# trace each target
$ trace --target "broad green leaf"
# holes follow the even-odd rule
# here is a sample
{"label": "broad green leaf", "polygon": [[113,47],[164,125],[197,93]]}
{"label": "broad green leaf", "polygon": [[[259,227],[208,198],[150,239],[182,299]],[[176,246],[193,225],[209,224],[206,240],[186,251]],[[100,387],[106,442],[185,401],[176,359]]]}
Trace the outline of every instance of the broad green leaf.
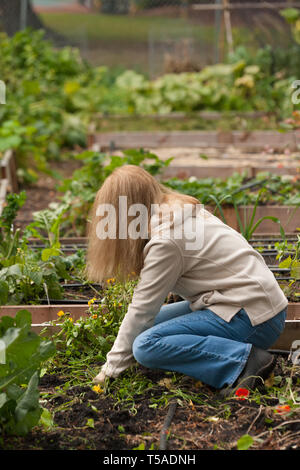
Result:
{"label": "broad green leaf", "polygon": [[0,396],[0,418],[1,416],[1,409],[8,400],[7,394],[5,393],[1,393]]}
{"label": "broad green leaf", "polygon": [[245,433],[237,442],[237,449],[240,450],[245,450],[249,449],[252,445],[254,441],[252,437],[250,435],[246,434]]}
{"label": "broad green leaf", "polygon": [[290,255],[286,259],[279,263],[279,268],[290,268],[292,260]]}
{"label": "broad green leaf", "polygon": [[94,428],[94,419],[91,418],[87,420],[86,425],[87,426],[91,428]]}
{"label": "broad green leaf", "polygon": [[6,392],[8,397],[16,401],[21,397],[24,392],[24,391],[21,387],[16,385],[17,384],[12,384],[8,386],[7,385]]}
{"label": "broad green leaf", "polygon": [[31,327],[32,317],[31,313],[27,310],[23,309],[18,311],[15,317],[15,322],[17,327],[21,328],[25,326],[27,327]]}
{"label": "broad green leaf", "polygon": [[22,397],[18,400],[17,405],[15,411],[16,425],[13,431],[17,434],[26,434],[31,428],[37,424],[40,418],[42,411],[42,409],[39,404],[39,396],[38,383],[39,377],[38,372],[35,372],[29,381],[28,386]]}
{"label": "broad green leaf", "polygon": [[[3,316],[0,320],[0,335],[4,333],[7,329],[13,327],[15,323],[13,318],[8,316]],[[0,337],[1,339],[1,335]]]}
{"label": "broad green leaf", "polygon": [[47,248],[42,251],[42,255],[41,257],[44,262],[48,261],[50,257],[55,256],[59,256],[60,254],[60,249],[55,247],[51,248]]}
{"label": "broad green leaf", "polygon": [[35,333],[29,330],[28,319],[29,321],[28,313],[22,312],[20,314],[19,321],[25,324],[20,328],[9,328],[1,338],[6,345],[6,364],[2,365],[0,369],[0,390],[4,389],[9,385],[13,383],[19,384],[28,383],[34,372],[40,367],[41,363],[53,355],[55,351],[55,347],[52,342],[43,340]]}
{"label": "broad green leaf", "polygon": [[290,273],[292,278],[299,280],[300,278],[300,261],[294,260],[291,264],[291,269]]}
{"label": "broad green leaf", "polygon": [[293,23],[298,20],[300,15],[300,11],[298,9],[294,8],[287,8],[285,9],[280,11],[281,16],[283,16],[286,20],[289,23]]}
{"label": "broad green leaf", "polygon": [[139,446],[132,449],[133,450],[145,450],[145,443],[142,442]]}
{"label": "broad green leaf", "polygon": [[18,136],[10,136],[8,137],[0,137],[0,152],[4,152],[5,151],[13,148],[17,148],[21,143],[22,141],[20,137]]}
{"label": "broad green leaf", "polygon": [[51,413],[48,409],[44,408],[43,407],[42,411],[38,425],[42,426],[45,430],[49,430],[53,428],[54,426],[54,422],[53,417]]}

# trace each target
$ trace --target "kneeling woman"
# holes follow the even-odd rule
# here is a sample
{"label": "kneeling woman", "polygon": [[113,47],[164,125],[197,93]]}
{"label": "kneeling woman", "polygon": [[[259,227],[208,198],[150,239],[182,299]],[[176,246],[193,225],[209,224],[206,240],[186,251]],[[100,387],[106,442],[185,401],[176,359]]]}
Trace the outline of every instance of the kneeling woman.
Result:
{"label": "kneeling woman", "polygon": [[[101,282],[113,277],[122,281],[135,272],[139,278],[131,303],[121,325],[115,342],[100,373],[95,377],[94,382],[103,383],[106,377],[116,377],[136,360],[146,367],[178,372],[192,377],[218,389],[232,390],[239,385],[254,389],[275,367],[275,358],[267,350],[277,339],[283,330],[286,316],[287,300],[261,255],[251,247],[241,235],[204,209],[199,210],[199,200],[170,190],[160,184],[148,172],[137,166],[127,165],[117,169],[107,178],[97,194],[91,215],[87,264],[87,274],[91,281]],[[170,292],[177,294],[185,300],[171,304],[163,305]],[[139,226],[132,215],[141,214]],[[129,211],[127,217],[124,200]]]}

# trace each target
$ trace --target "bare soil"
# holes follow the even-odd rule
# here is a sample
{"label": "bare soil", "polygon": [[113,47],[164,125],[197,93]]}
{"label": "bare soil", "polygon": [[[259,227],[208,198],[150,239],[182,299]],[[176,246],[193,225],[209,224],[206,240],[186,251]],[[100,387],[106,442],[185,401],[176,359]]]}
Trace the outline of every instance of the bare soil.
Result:
{"label": "bare soil", "polygon": [[[21,450],[131,450],[143,444],[145,449],[159,449],[160,435],[169,407],[153,408],[153,399],[162,396],[166,391],[166,374],[162,371],[152,370],[140,367],[143,374],[153,382],[153,388],[141,395],[137,394],[135,398],[135,414],[125,407],[117,404],[115,397],[95,393],[89,385],[71,387],[65,390],[61,387],[70,379],[58,370],[56,374],[42,377],[40,383],[40,391],[48,394],[47,402],[42,404],[53,413],[55,426],[49,432],[37,427],[25,437],[12,437],[4,439],[3,448]],[[184,379],[184,390],[188,392],[196,390],[202,399],[200,404],[180,400],[168,431],[167,450],[210,450],[214,449],[231,450],[237,449],[237,440],[247,433],[256,439],[250,450],[300,450],[300,408],[295,406],[290,413],[282,414],[275,411],[280,399],[275,396],[262,394],[254,400],[250,394],[249,399],[239,400],[235,397],[220,401],[217,391],[188,377]],[[279,385],[284,391],[285,379],[291,375],[287,356],[279,355],[274,375],[282,377]],[[294,393],[300,382],[300,366],[293,372],[292,383]],[[93,420],[93,427],[88,427],[88,420]]]}
{"label": "bare soil", "polygon": [[[57,190],[60,181],[44,173],[40,173],[38,181],[31,185],[20,185],[20,190],[26,190],[26,201],[24,205],[17,216],[15,223],[16,228],[24,229],[33,219],[33,212],[46,209],[51,202],[58,202],[62,194],[62,193]],[[50,169],[60,174],[62,178],[67,178],[71,176],[74,170],[79,168],[81,164],[80,161],[73,159],[69,159],[50,163]]]}

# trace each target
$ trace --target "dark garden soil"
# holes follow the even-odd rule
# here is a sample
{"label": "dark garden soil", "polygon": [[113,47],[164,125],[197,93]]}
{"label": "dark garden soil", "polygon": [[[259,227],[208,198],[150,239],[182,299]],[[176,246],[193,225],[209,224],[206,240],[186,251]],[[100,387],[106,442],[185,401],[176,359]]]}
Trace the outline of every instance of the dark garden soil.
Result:
{"label": "dark garden soil", "polygon": [[[38,181],[31,185],[20,185],[20,190],[26,190],[26,202],[18,214],[15,221],[15,227],[17,228],[24,229],[33,219],[33,212],[46,209],[51,202],[58,202],[62,194],[57,188],[59,181],[51,176],[40,172]],[[77,169],[81,166],[81,162],[75,159],[69,159],[50,163],[50,168],[64,178],[68,178],[72,175],[73,171]]]}
{"label": "dark garden soil", "polygon": [[[44,375],[40,381],[40,391],[48,394],[42,405],[49,409],[54,417],[54,426],[48,431],[37,427],[25,437],[12,437],[4,439],[4,449],[29,450],[35,449],[48,450],[130,450],[140,446],[144,449],[159,450],[160,434],[170,405],[153,407],[154,401],[171,392],[170,375],[160,371],[146,369],[141,367],[140,371],[153,382],[153,387],[141,394],[134,396],[134,407],[118,404],[116,396],[96,393],[87,385],[68,388],[63,386],[70,378],[63,375],[58,371],[55,375]],[[291,365],[286,356],[280,355],[274,373],[277,382],[281,380],[276,386],[280,392],[275,396],[274,388],[264,389],[259,393],[249,395],[248,399],[241,400],[234,398],[220,399],[216,390],[186,377],[182,377],[180,389],[183,393],[197,392],[198,401],[179,399],[180,394],[177,386],[177,407],[167,434],[167,450],[237,449],[237,441],[247,433],[255,439],[251,449],[267,450],[300,449],[300,408],[296,401],[290,406],[291,410],[283,414],[275,410],[280,398],[284,397],[287,404],[286,385],[286,378],[291,377],[293,393],[296,398],[300,385],[300,366],[295,367],[291,375]]]}
{"label": "dark garden soil", "polygon": [[[101,302],[102,297],[101,294],[102,286],[96,285],[94,289],[88,285],[81,284],[74,284],[74,288],[72,283],[68,281],[68,284],[62,284],[63,288],[63,299],[50,299],[50,304],[76,304],[83,303],[87,304],[90,299],[95,298],[94,303],[95,305]],[[43,304],[48,304],[48,299],[44,298],[41,302]]]}

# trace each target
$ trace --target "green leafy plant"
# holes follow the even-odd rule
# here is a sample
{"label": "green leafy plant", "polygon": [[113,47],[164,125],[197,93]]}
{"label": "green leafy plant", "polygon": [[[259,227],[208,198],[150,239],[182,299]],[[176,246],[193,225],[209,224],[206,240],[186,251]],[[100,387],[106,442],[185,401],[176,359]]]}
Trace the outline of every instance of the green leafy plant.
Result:
{"label": "green leafy plant", "polygon": [[[130,70],[126,71],[117,78],[116,86],[127,92],[128,109],[133,113],[141,115],[157,113],[162,115],[172,112],[191,112],[206,109],[212,109],[222,111],[236,110],[243,111],[266,109],[276,111],[276,102],[284,103],[284,108],[290,111],[292,107],[289,102],[289,93],[288,89],[292,79],[288,76],[280,80],[272,77],[272,71],[265,68],[262,60],[260,65],[255,64],[247,53],[231,56],[228,63],[206,66],[199,72],[180,73],[166,74],[152,81],[148,80],[142,75]],[[265,54],[271,60],[271,51],[265,50]]]}
{"label": "green leafy plant", "polygon": [[254,441],[254,440],[250,435],[246,434],[245,433],[237,442],[237,449],[240,450],[247,450],[253,445]]}
{"label": "green leafy plant", "polygon": [[38,424],[42,411],[39,401],[39,395],[38,386],[40,369],[42,364],[55,354],[55,348],[53,342],[48,340],[44,340],[35,333],[31,331],[31,315],[29,311],[20,309],[15,318],[5,316],[0,319],[0,333],[1,345],[4,345],[4,363],[0,364],[0,429],[2,434],[10,434],[23,435],[30,431],[34,426]]}
{"label": "green leafy plant", "polygon": [[[111,348],[115,339],[122,320],[127,310],[132,297],[136,280],[130,279],[124,284],[116,283],[114,279],[109,279],[106,287],[95,295],[95,297],[88,302],[89,308],[87,315],[82,317],[75,321],[68,312],[62,311],[58,312],[58,319],[53,322],[54,325],[60,324],[60,330],[53,338],[57,346],[58,356],[63,360],[72,358],[80,361],[85,360],[85,363],[99,361],[105,361],[106,355]],[[101,298],[101,302],[95,303],[97,298]]]}
{"label": "green leafy plant", "polygon": [[285,269],[290,269],[290,280],[286,283],[280,282],[280,285],[286,296],[288,296],[291,301],[299,301],[300,297],[299,285],[300,275],[300,235],[297,235],[297,241],[294,243],[290,243],[284,236],[282,242],[276,242],[275,247],[277,251],[277,255],[276,257],[279,261],[279,267]]}
{"label": "green leafy plant", "polygon": [[97,112],[105,112],[108,107],[117,107],[122,101],[120,93],[112,91],[113,79],[109,71],[104,67],[93,67],[83,60],[77,49],[67,47],[56,49],[50,41],[45,40],[44,32],[27,29],[17,33],[14,37],[10,38],[3,34],[0,35],[0,61],[1,79],[6,83],[7,105],[0,108],[0,153],[9,148],[15,148],[20,177],[25,181],[32,181],[33,175],[29,173],[34,169],[50,172],[48,160],[59,159],[61,150],[67,148],[86,147],[87,128],[91,117]]}
{"label": "green leafy plant", "polygon": [[[106,178],[112,173],[114,169],[127,164],[140,166],[144,168],[153,175],[159,175],[163,169],[167,167],[171,162],[172,158],[163,161],[154,154],[141,149],[129,149],[123,151],[123,156],[114,155],[110,156],[106,154],[92,151],[86,151],[80,154],[76,155],[77,159],[83,162],[82,167],[72,173],[72,177],[64,180],[59,189],[63,193],[60,204],[52,204],[46,211],[47,217],[51,217],[56,220],[58,213],[62,215],[60,218],[61,229],[64,230],[65,236],[70,234],[80,236],[86,234],[86,228],[87,216],[94,201],[97,192]],[[44,211],[39,211],[39,218],[43,217]]]}
{"label": "green leafy plant", "polygon": [[244,205],[251,205],[256,202],[259,191],[263,189],[265,190],[260,192],[259,204],[275,203],[279,205],[290,205],[296,207],[300,205],[300,181],[295,177],[288,175],[275,175],[268,172],[261,172],[253,179],[249,179],[246,173],[234,173],[225,179],[211,177],[198,179],[193,177],[184,180],[176,178],[173,178],[163,181],[163,184],[185,194],[193,196],[199,199],[201,203],[209,205],[213,202],[216,205],[218,200],[220,205],[228,204],[233,206],[233,200],[237,206]]}
{"label": "green leafy plant", "polygon": [[[70,271],[83,262],[74,255],[69,259],[63,255],[60,249],[59,232],[60,216],[56,213],[52,220],[44,214],[41,220],[37,221],[35,228],[33,223],[20,238],[20,230],[14,230],[13,224],[18,211],[24,203],[26,198],[25,192],[18,194],[9,194],[2,215],[0,223],[0,305],[9,305],[30,304],[38,302],[43,298],[62,299],[62,288],[59,281],[70,278]],[[28,234],[33,234],[47,242],[47,247],[39,249],[32,249],[28,242]],[[38,230],[45,230],[45,234],[48,238],[44,238]]]}
{"label": "green leafy plant", "polygon": [[300,44],[300,21],[299,23],[300,15],[300,10],[295,8],[287,8],[282,10],[281,9],[280,13],[291,26],[291,30],[294,38],[297,43]]}
{"label": "green leafy plant", "polygon": [[245,239],[249,241],[252,237],[259,225],[265,220],[270,220],[275,223],[279,224],[281,233],[284,234],[283,229],[278,218],[271,216],[264,216],[260,218],[255,223],[255,217],[257,208],[262,190],[261,190],[257,196],[257,198],[253,207],[251,215],[249,220],[247,220],[243,223],[239,214],[237,205],[234,200],[233,203],[238,223],[241,234],[245,237]]}

